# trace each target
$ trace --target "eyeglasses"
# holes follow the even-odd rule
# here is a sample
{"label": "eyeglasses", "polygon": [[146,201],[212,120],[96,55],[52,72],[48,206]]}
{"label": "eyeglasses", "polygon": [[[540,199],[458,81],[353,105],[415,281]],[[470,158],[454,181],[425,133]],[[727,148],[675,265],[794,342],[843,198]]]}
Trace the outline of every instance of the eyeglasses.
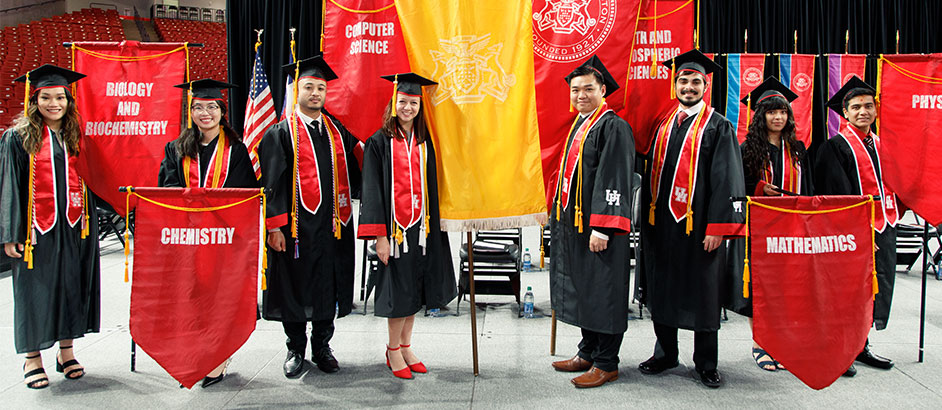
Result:
{"label": "eyeglasses", "polygon": [[193,105],[190,109],[194,112],[216,112],[220,110],[220,106],[214,104],[205,107],[201,105]]}

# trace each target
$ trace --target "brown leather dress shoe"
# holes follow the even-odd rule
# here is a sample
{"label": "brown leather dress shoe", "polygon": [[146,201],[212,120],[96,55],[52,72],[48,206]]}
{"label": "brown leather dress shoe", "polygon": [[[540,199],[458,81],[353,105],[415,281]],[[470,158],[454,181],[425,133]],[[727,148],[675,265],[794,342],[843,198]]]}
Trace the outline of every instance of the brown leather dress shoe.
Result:
{"label": "brown leather dress shoe", "polygon": [[567,360],[557,361],[552,363],[553,368],[558,371],[567,372],[575,372],[579,371],[584,372],[588,370],[592,367],[592,363],[584,359],[577,355],[572,358]]}
{"label": "brown leather dress shoe", "polygon": [[599,369],[593,366],[589,371],[571,380],[573,385],[578,388],[591,388],[600,386],[608,382],[618,380],[618,371],[607,372]]}

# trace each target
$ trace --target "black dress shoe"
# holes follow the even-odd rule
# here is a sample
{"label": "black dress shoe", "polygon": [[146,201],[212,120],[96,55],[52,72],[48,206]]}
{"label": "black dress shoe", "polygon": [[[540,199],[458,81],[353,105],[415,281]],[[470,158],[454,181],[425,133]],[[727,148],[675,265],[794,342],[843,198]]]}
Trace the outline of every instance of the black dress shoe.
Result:
{"label": "black dress shoe", "polygon": [[714,369],[715,370],[698,370],[696,371],[699,377],[699,381],[705,386],[711,388],[718,388],[722,385],[722,380],[718,371]]}
{"label": "black dress shoe", "polygon": [[206,388],[220,382],[224,379],[226,373],[222,373],[218,376],[214,377],[205,377],[202,381],[201,387]]}
{"label": "black dress shoe", "polygon": [[643,374],[652,375],[662,373],[663,371],[677,367],[679,363],[676,359],[672,362],[665,359],[659,359],[652,357],[639,365],[638,368]]}
{"label": "black dress shoe", "polygon": [[303,358],[301,354],[293,351],[288,351],[288,353],[283,367],[285,376],[289,378],[294,378],[301,374],[303,367],[304,362]]}
{"label": "black dress shoe", "polygon": [[891,360],[872,353],[869,348],[870,347],[865,347],[863,351],[856,357],[856,361],[860,362],[869,366],[881,369],[888,370],[892,368],[894,364]]}
{"label": "black dress shoe", "polygon": [[857,370],[855,366],[852,364],[851,365],[842,375],[844,377],[853,377],[857,374]]}
{"label": "black dress shoe", "polygon": [[325,347],[312,354],[312,360],[320,370],[326,373],[334,373],[339,371],[339,365],[330,348],[329,347]]}

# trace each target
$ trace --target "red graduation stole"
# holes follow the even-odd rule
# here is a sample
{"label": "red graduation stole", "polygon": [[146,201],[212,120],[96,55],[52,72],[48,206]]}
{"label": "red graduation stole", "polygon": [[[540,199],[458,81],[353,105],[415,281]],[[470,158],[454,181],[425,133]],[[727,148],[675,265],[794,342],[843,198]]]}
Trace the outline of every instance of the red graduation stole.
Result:
{"label": "red graduation stole", "polygon": [[[675,222],[679,222],[687,217],[686,232],[688,236],[692,229],[692,198],[695,191],[696,178],[699,159],[699,151],[704,131],[714,112],[713,108],[704,104],[693,123],[688,129],[675,168],[672,173],[669,203],[670,213],[674,216]],[[669,140],[673,129],[676,125],[676,113],[662,122],[657,131],[651,177],[652,197],[649,214],[649,224],[654,225],[656,203],[663,172]]]}
{"label": "red graduation stole", "polygon": [[[783,140],[782,155],[782,169],[783,175],[781,188],[793,193],[800,194],[801,184],[801,168],[794,159],[788,145]],[[774,180],[774,171],[770,160],[764,172],[764,180],[771,184]]]}
{"label": "red graduation stole", "polygon": [[[41,146],[39,152],[31,156],[32,225],[42,234],[49,232],[55,225],[58,219],[56,177],[55,173],[53,144],[61,144],[67,160],[65,166],[67,209],[65,216],[70,226],[74,227],[82,218],[84,207],[84,184],[76,170],[78,160],[77,156],[70,156],[65,145],[56,138],[48,127],[44,125],[43,132],[47,139]],[[83,233],[86,226],[83,220]]]}
{"label": "red graduation stole", "polygon": [[425,145],[417,143],[413,133],[411,141],[398,129],[399,134],[402,138],[392,138],[391,141],[393,214],[395,222],[401,229],[406,230],[422,219],[425,199],[424,181],[425,177]]}
{"label": "red graduation stole", "polygon": [[[303,207],[309,212],[313,214],[317,212],[321,204],[321,187],[318,173],[319,169],[313,143],[306,124],[301,121],[299,115],[293,115],[299,135],[296,145],[297,161],[296,165],[297,173],[297,179],[296,183],[299,188],[298,196]],[[334,203],[332,207],[334,223],[333,229],[335,236],[339,239],[340,225],[346,226],[352,215],[349,180],[346,154],[338,128],[326,115],[322,115],[322,121],[325,126],[330,140],[333,176],[333,183]]]}
{"label": "red graduation stole", "polygon": [[[587,135],[602,116],[606,113],[613,110],[608,108],[607,102],[603,101],[600,107],[587,119],[582,123],[576,132],[571,143],[566,152],[562,157],[560,166],[559,179],[557,184],[559,193],[557,205],[557,220],[559,220],[559,208],[568,209],[568,198],[572,189],[573,177],[579,164],[581,177],[581,163],[582,151],[585,139]],[[576,208],[577,214],[581,212],[581,197],[577,197],[577,201]],[[571,135],[573,129],[578,121],[579,115],[574,120],[569,132]],[[581,221],[581,215],[577,215],[575,219],[578,226]],[[578,186],[581,182],[581,178],[577,182]],[[581,187],[577,186],[577,190]]]}
{"label": "red graduation stole", "polygon": [[219,127],[219,135],[217,139],[216,149],[212,155],[205,180],[202,184],[200,165],[198,160],[195,161],[188,156],[183,159],[185,169],[187,173],[186,184],[186,188],[193,187],[222,188],[226,180],[230,164],[231,147],[221,127]]}
{"label": "red graduation stole", "polygon": [[[887,224],[895,227],[899,217],[896,194],[880,180],[878,180],[875,167],[861,138],[852,126],[848,123],[845,133],[838,133],[848,144],[854,156],[861,195],[868,195],[881,196],[881,212],[876,212],[874,229],[878,232],[883,232]],[[879,148],[879,137],[871,132],[868,134],[873,138],[875,146]],[[878,148],[876,152],[878,162],[880,160]]]}

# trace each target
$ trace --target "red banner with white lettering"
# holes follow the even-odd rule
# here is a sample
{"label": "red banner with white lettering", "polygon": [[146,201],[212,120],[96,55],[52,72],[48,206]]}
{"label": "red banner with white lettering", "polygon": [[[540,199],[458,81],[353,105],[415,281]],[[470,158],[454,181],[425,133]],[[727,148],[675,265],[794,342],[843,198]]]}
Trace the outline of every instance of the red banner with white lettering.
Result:
{"label": "red banner with white lettering", "polygon": [[805,144],[805,147],[810,147],[812,140],[812,107],[814,76],[815,75],[814,66],[816,55],[798,54],[779,54],[780,75],[781,83],[799,96],[790,103],[794,114],[796,138]]}
{"label": "red banner with white lettering", "polygon": [[[672,114],[678,107],[677,99],[670,98],[671,92],[670,69],[660,64],[694,47],[694,20],[695,6],[694,1],[686,0],[653,1],[645,0],[632,41],[631,52],[625,99],[625,106],[631,107],[624,117],[632,128],[638,152],[646,153],[649,149],[658,125],[664,117]],[[656,74],[651,75],[653,66]]]}
{"label": "red banner with white lettering", "polygon": [[[383,110],[392,97],[392,84],[379,76],[410,72],[410,67],[395,6],[393,0],[326,0],[326,18],[324,28],[324,59],[337,74],[339,78],[330,82],[328,89],[327,104],[328,111],[339,119],[350,132],[363,142],[382,126]],[[420,71],[416,74],[427,76],[432,73]]]}
{"label": "red banner with white lettering", "polygon": [[257,309],[257,282],[264,255],[263,194],[257,189],[152,188],[136,188],[129,194],[136,203],[133,269],[130,308],[130,332],[136,344],[180,383],[189,388],[230,357],[243,345],[255,328]]}
{"label": "red banner with white lettering", "polygon": [[[872,322],[873,299],[876,288],[872,218],[875,201],[863,196],[789,196],[785,197],[750,197],[747,206],[747,219],[749,230],[746,270],[743,274],[744,286],[752,280],[753,314],[753,338],[774,358],[809,387],[819,389],[829,386],[849,368],[865,342]],[[748,285],[743,294],[748,298]]]}
{"label": "red banner with white lettering", "polygon": [[88,76],[75,84],[77,107],[83,121],[82,162],[80,170],[90,188],[122,215],[125,210],[124,195],[117,190],[121,186],[153,186],[157,184],[159,165],[164,156],[165,143],[179,137],[181,123],[183,91],[172,86],[184,82],[187,64],[185,47],[179,43],[144,43],[133,41],[119,42],[78,42],[72,44],[73,69]]}
{"label": "red banner with white lettering", "polygon": [[942,205],[939,195],[942,190],[942,163],[938,162],[942,155],[942,143],[936,134],[942,127],[942,54],[937,53],[928,55],[887,55],[880,60],[878,133],[883,179],[898,195],[899,201],[927,220],[932,225],[942,224]]}
{"label": "red banner with white lettering", "polygon": [[750,108],[740,103],[742,99],[763,82],[765,54],[728,54],[726,67],[727,85],[726,116],[734,126],[740,144],[744,141],[748,130],[748,125],[752,115]]}
{"label": "red banner with white lettering", "polygon": [[561,153],[568,137],[567,133],[576,115],[570,108],[569,88],[564,79],[569,73],[593,55],[597,55],[621,87],[606,99],[611,109],[624,118],[626,114],[625,105],[625,80],[627,76],[630,49],[624,45],[631,44],[641,0],[585,0],[578,2],[543,0],[533,0],[532,7],[533,52],[537,110],[545,190],[548,204],[554,196]]}
{"label": "red banner with white lettering", "polygon": [[[858,54],[831,54],[827,56],[828,67],[827,70],[828,76],[827,81],[828,87],[828,91],[827,95],[829,100],[854,74],[865,81],[865,75],[866,55]],[[830,138],[845,128],[847,121],[842,115],[837,113],[832,110],[828,110],[827,127],[828,133],[827,137]]]}

